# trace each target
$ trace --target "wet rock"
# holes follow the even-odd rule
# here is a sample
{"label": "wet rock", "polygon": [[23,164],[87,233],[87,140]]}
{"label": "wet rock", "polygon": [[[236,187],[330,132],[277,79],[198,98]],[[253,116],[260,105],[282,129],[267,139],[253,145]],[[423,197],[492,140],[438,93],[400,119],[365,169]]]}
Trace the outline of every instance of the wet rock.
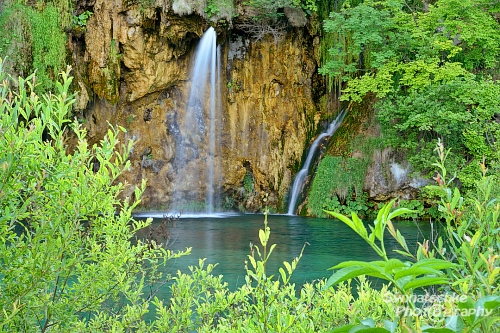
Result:
{"label": "wet rock", "polygon": [[[105,135],[109,124],[127,129],[120,139],[123,143],[133,138],[135,154],[130,154],[131,168],[120,180],[136,187],[145,178],[149,184],[143,198],[143,204],[168,206],[173,194],[172,179],[183,179],[183,194],[202,201],[208,171],[195,171],[214,157],[214,169],[219,173],[215,180],[216,191],[228,197],[236,195],[246,171],[242,164],[243,160],[251,162],[255,193],[242,204],[252,211],[262,208],[264,195],[274,199],[267,202],[275,207],[283,205],[296,168],[300,163],[309,138],[315,134],[320,117],[316,116],[319,111],[312,94],[314,77],[318,66],[313,39],[304,29],[291,28],[278,43],[269,34],[257,41],[242,33],[223,32],[229,37],[218,41],[221,58],[221,98],[218,102],[223,115],[214,121],[221,134],[215,156],[211,156],[203,149],[198,149],[195,144],[207,145],[206,139],[198,135],[184,135],[187,128],[196,126],[207,134],[210,125],[202,97],[197,107],[198,118],[183,124],[190,84],[189,74],[195,48],[200,38],[209,25],[202,15],[176,15],[168,5],[142,13],[137,5],[115,1],[96,0],[85,37],[85,59],[88,64],[88,74],[91,90],[87,93],[95,98],[85,111],[90,138],[96,143]],[[188,140],[186,153],[191,159],[182,165],[175,165],[175,158],[180,152],[179,140]],[[297,26],[303,25],[299,13],[295,13],[288,18]],[[181,10],[182,1],[174,1],[178,12],[187,14],[189,10]],[[200,172],[199,181],[193,181],[190,172]],[[126,195],[133,193],[127,188]],[[198,10],[191,8],[193,14]]]}

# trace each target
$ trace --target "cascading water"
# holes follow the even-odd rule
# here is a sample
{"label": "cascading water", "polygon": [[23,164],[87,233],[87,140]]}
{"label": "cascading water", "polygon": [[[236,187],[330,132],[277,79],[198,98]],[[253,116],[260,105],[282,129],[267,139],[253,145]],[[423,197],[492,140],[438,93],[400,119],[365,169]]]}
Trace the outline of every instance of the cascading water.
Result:
{"label": "cascading water", "polygon": [[[174,191],[171,205],[172,211],[203,211],[209,214],[213,213],[215,201],[214,197],[215,163],[218,134],[217,121],[220,112],[217,101],[219,100],[220,89],[219,85],[220,79],[217,68],[217,58],[216,31],[211,27],[204,34],[195,50],[193,66],[191,72],[190,81],[191,85],[184,119],[179,119],[180,134],[176,141],[176,151],[174,166],[177,171],[177,176],[174,180]],[[205,202],[204,209],[198,206],[201,201]],[[200,197],[200,190],[205,192],[204,198]]]}
{"label": "cascading water", "polygon": [[344,118],[346,111],[342,110],[333,122],[329,126],[327,130],[319,135],[314,141],[310,147],[304,164],[301,170],[297,174],[294,181],[290,194],[290,198],[287,215],[294,215],[298,198],[301,193],[304,182],[309,172],[310,165],[312,161],[317,149],[322,142],[326,137],[331,137],[335,132],[341,124]]}

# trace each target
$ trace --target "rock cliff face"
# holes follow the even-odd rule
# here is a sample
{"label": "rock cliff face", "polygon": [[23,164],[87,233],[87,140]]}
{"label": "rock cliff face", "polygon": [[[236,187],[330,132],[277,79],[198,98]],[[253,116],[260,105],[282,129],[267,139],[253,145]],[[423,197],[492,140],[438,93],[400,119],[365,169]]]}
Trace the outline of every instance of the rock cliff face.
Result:
{"label": "rock cliff face", "polygon": [[[205,2],[188,0],[86,0],[78,2],[77,14],[89,9],[93,14],[83,32],[73,32],[70,39],[77,87],[80,91],[76,106],[93,142],[98,142],[105,134],[110,124],[124,127],[127,131],[122,139],[136,142],[130,158],[132,168],[119,180],[128,184],[123,196],[133,195],[135,187],[147,178],[147,187],[142,203],[144,209],[170,209],[175,198],[184,198],[179,210],[192,211],[204,206],[207,192],[213,191],[218,199],[213,204],[225,210],[238,208],[247,211],[256,211],[265,206],[284,211],[288,200],[287,195],[295,173],[299,170],[306,150],[314,137],[332,116],[336,111],[336,103],[329,103],[325,93],[325,83],[317,73],[319,37],[315,35],[317,23],[311,24],[301,10],[285,8],[284,13],[289,25],[262,29],[248,20],[249,8],[238,7],[238,22],[231,22],[232,9],[220,10],[218,23],[211,22],[204,11]],[[219,114],[212,123],[206,110],[209,102],[202,97],[198,97],[198,111],[205,119],[189,119],[187,101],[191,85],[190,74],[196,47],[209,25],[214,25],[217,35],[220,96],[215,102]],[[407,198],[415,197],[423,180],[408,179],[409,165],[389,149],[374,152],[362,187],[374,201],[384,201],[396,196]],[[329,154],[341,156],[367,157],[345,145],[345,138],[364,134],[361,120],[342,127],[345,135],[334,136],[333,145],[339,148]],[[215,126],[217,141],[213,150],[208,150],[208,140],[195,133],[187,135],[186,131],[195,126]],[[183,150],[187,160],[180,164],[176,159]],[[362,112],[372,114],[368,98]],[[195,141],[200,142],[200,147],[193,146]],[[210,178],[214,187],[207,185]]]}
{"label": "rock cliff face", "polygon": [[[85,2],[81,9],[92,9],[93,14],[88,23],[85,35],[72,37],[77,82],[81,90],[78,103],[91,139],[98,142],[105,134],[109,124],[122,126],[128,130],[123,139],[136,141],[130,159],[132,167],[120,180],[129,183],[125,195],[132,195],[134,187],[144,179],[149,180],[142,204],[148,208],[167,208],[172,201],[174,181],[183,175],[185,189],[195,190],[194,201],[203,201],[203,192],[207,191],[204,180],[207,176],[202,170],[197,182],[190,183],[189,173],[196,172],[195,166],[203,165],[210,156],[203,154],[193,156],[190,164],[180,170],[174,167],[174,163],[181,119],[185,118],[190,69],[196,44],[209,25],[196,8],[176,14],[172,5],[156,0],[154,8],[141,9],[139,5],[119,0],[110,1],[97,0]],[[310,139],[317,131],[320,111],[315,103],[312,92],[317,83],[316,41],[305,28],[290,26],[286,33],[277,40],[268,35],[258,40],[250,37],[243,31],[231,30],[224,27],[216,27],[221,58],[221,100],[217,102],[221,110],[217,125],[221,132],[214,167],[220,173],[215,179],[215,190],[222,198],[219,204],[228,208],[239,207],[246,210],[255,211],[264,205],[263,198],[267,197],[266,205],[277,208],[284,207],[288,189]]]}

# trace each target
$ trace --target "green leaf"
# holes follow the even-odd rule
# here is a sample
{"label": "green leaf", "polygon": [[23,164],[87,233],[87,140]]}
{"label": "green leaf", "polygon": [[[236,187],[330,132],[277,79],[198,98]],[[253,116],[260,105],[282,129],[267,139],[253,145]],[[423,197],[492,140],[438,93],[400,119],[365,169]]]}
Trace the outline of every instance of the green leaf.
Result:
{"label": "green leaf", "polygon": [[456,333],[460,333],[463,331],[465,326],[463,321],[461,317],[456,315],[454,315],[445,319],[445,327],[451,330]]}
{"label": "green leaf", "polygon": [[395,273],[394,277],[396,280],[404,277],[411,276],[416,277],[420,275],[437,275],[442,274],[442,272],[438,270],[432,268],[426,267],[415,267],[414,265],[412,266]]}
{"label": "green leaf", "polygon": [[339,213],[331,211],[328,211],[324,210],[324,212],[340,220],[350,227],[353,230],[359,234],[353,221],[347,217]]}
{"label": "green leaf", "polygon": [[480,300],[477,301],[476,306],[479,304],[482,304],[484,308],[484,309],[491,310],[495,310],[500,307],[500,296],[493,295],[483,296]]}
{"label": "green leaf", "polygon": [[427,328],[422,331],[424,333],[459,333],[447,328]]}
{"label": "green leaf", "polygon": [[458,266],[456,264],[445,260],[433,258],[425,258],[413,264],[413,267],[422,267],[422,266],[426,267],[440,270],[454,267]]}
{"label": "green leaf", "polygon": [[476,302],[474,307],[475,309],[475,315],[474,322],[477,322],[480,318],[485,316],[489,313],[491,313],[500,307],[500,296],[494,295],[489,295],[483,297]]}
{"label": "green leaf", "polygon": [[351,267],[346,267],[339,270],[333,273],[332,275],[327,281],[323,289],[323,290],[335,285],[341,282],[363,275],[367,274],[374,271],[368,267],[350,266]]}
{"label": "green leaf", "polygon": [[259,235],[260,243],[263,245],[261,246],[266,246],[268,238],[267,239],[266,234],[264,230],[260,229],[259,231]]}
{"label": "green leaf", "polygon": [[355,230],[362,238],[366,239],[368,238],[368,234],[366,229],[362,221],[355,212],[352,212],[352,221],[353,221],[356,228]]}
{"label": "green leaf", "polygon": [[402,268],[404,268],[408,266],[400,260],[392,258],[387,261],[384,269],[386,273],[390,274],[394,274],[396,272],[394,271],[398,271]]}
{"label": "green leaf", "polygon": [[339,327],[329,331],[331,333],[349,333],[351,329],[355,327],[356,325],[354,324],[350,324],[352,325],[347,325]]}
{"label": "green leaf", "polygon": [[[458,303],[458,308],[461,310],[468,310],[473,309],[475,308],[475,304],[473,300],[469,297],[468,297],[465,302],[462,302]],[[462,314],[469,313],[469,315],[467,316],[462,315],[462,319],[463,319],[468,323],[466,324],[472,325],[474,321],[475,317],[473,312],[469,311],[463,311]]]}
{"label": "green leaf", "polygon": [[401,255],[409,258],[413,258],[413,255],[410,254],[405,251],[398,250],[394,250],[392,251]]}
{"label": "green leaf", "polygon": [[362,325],[372,328],[375,327],[375,321],[371,318],[367,318],[365,319],[361,319],[360,321]]}
{"label": "green leaf", "polygon": [[[396,230],[396,238],[400,243],[405,250],[408,250],[408,247],[405,239],[402,235],[399,230]],[[405,255],[408,256],[408,254]]]}
{"label": "green leaf", "polygon": [[457,205],[461,197],[460,192],[458,188],[455,188],[453,193],[453,197],[450,206],[450,210],[452,211],[456,209],[457,207]]}
{"label": "green leaf", "polygon": [[394,321],[384,320],[383,321],[385,329],[387,329],[390,333],[394,333],[396,330],[398,326],[398,320],[397,317]]}
{"label": "green leaf", "polygon": [[374,261],[370,262],[360,261],[352,260],[354,261],[345,261],[340,263],[336,265],[329,269],[335,269],[353,266],[368,267],[373,268],[382,273],[384,270],[387,263],[386,261]]}
{"label": "green leaf", "polygon": [[413,290],[421,287],[425,287],[433,285],[446,284],[448,283],[448,279],[445,277],[421,277],[413,280],[405,284],[403,288],[406,291]]}
{"label": "green leaf", "polygon": [[390,333],[390,331],[384,328],[374,327],[365,327],[361,325],[353,328],[349,331],[349,333],[353,333],[357,332],[362,333]]}
{"label": "green leaf", "polygon": [[382,261],[367,262],[357,261],[346,261],[348,262],[343,262],[329,269],[333,269],[342,268],[337,271],[328,279],[324,289],[331,286],[352,278],[363,275],[367,275],[386,280],[391,282],[391,277],[384,272],[386,262]]}
{"label": "green leaf", "polygon": [[273,244],[269,249],[268,253],[267,254],[267,258],[266,256],[265,260],[268,260],[270,257],[273,251],[277,244]]}
{"label": "green leaf", "polygon": [[291,274],[292,272],[292,268],[290,264],[288,262],[284,261],[283,263],[287,270],[288,274]]}
{"label": "green leaf", "polygon": [[287,281],[287,277],[285,272],[283,268],[281,266],[279,269],[280,276],[281,274],[282,281],[283,283]]}
{"label": "green leaf", "polygon": [[409,208],[398,208],[389,214],[388,219],[391,220],[402,215],[415,213],[418,211],[407,209]]}

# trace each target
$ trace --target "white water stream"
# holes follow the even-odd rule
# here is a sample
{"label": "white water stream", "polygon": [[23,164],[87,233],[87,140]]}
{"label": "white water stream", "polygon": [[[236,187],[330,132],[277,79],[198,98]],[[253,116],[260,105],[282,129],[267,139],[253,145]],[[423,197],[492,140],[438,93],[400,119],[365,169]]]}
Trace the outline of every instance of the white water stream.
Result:
{"label": "white water stream", "polygon": [[287,215],[295,215],[295,211],[298,199],[302,191],[303,186],[306,178],[309,173],[309,170],[311,163],[318,148],[325,138],[332,136],[341,124],[344,118],[346,111],[342,110],[333,122],[329,126],[327,130],[319,135],[310,146],[307,157],[303,166],[301,170],[297,174],[294,181],[290,194],[290,198]]}
{"label": "white water stream", "polygon": [[[190,175],[193,180],[203,181],[202,175],[206,170],[206,176],[204,180],[205,196],[205,213],[209,214],[213,213],[215,202],[214,195],[215,167],[215,162],[218,133],[217,123],[220,116],[219,96],[220,92],[220,73],[216,65],[220,63],[217,59],[216,32],[212,26],[203,35],[195,51],[193,65],[190,78],[191,86],[187,104],[186,117],[183,123],[182,134],[182,139],[177,142],[177,153],[175,157],[175,164],[179,173],[194,158],[204,161],[205,165],[199,165],[199,173]],[[172,207],[174,210],[182,208],[183,197],[187,195],[177,189],[183,186],[174,182],[174,190]],[[180,177],[178,182],[182,182],[184,178]]]}

